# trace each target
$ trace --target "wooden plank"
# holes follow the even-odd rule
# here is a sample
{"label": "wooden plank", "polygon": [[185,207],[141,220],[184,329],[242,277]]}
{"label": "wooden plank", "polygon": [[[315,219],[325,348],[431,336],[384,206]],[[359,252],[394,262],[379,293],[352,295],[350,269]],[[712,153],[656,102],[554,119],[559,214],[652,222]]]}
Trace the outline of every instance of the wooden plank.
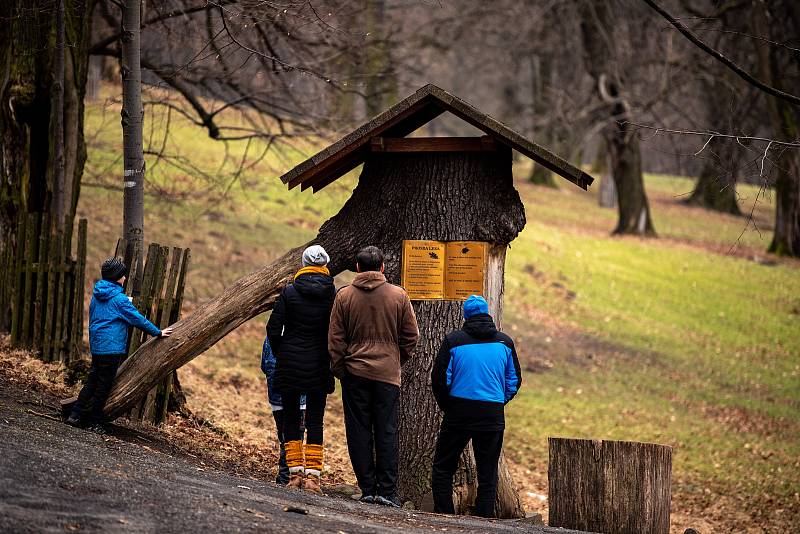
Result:
{"label": "wooden plank", "polygon": [[63,283],[63,292],[61,330],[61,336],[59,340],[60,350],[60,361],[66,365],[69,363],[69,358],[71,351],[71,332],[73,321],[72,312],[74,308],[73,304],[75,291],[74,274],[66,274]]}
{"label": "wooden plank", "polygon": [[67,273],[64,267],[68,257],[67,249],[69,234],[59,232],[59,249],[56,256],[58,269],[56,285],[54,294],[55,298],[54,320],[52,333],[51,346],[52,353],[51,361],[56,361],[61,359],[63,327],[63,316]]}
{"label": "wooden plank", "polygon": [[[144,265],[144,271],[140,288],[141,290],[139,294],[133,298],[133,303],[142,314],[147,316],[147,299],[152,290],[154,273],[159,253],[159,245],[155,243],[151,243],[148,248],[147,256]],[[142,334],[138,329],[132,328],[130,335],[128,354],[132,354],[142,344]]]}
{"label": "wooden plank", "polygon": [[498,148],[494,140],[488,136],[479,137],[435,137],[413,138],[397,138],[375,137],[371,139],[370,148],[372,152],[477,152],[494,151]]}
{"label": "wooden plank", "polygon": [[173,246],[172,254],[167,282],[165,289],[161,307],[159,328],[163,329],[172,322],[172,309],[175,303],[175,292],[180,265],[180,259],[182,254],[182,250]]}
{"label": "wooden plank", "polygon": [[39,234],[38,257],[36,273],[36,292],[34,304],[33,323],[34,328],[33,333],[33,345],[38,348],[40,353],[43,345],[44,317],[43,309],[48,273],[47,255],[48,251],[50,231],[50,219],[49,214],[44,214]]}
{"label": "wooden plank", "polygon": [[26,232],[27,217],[19,216],[16,240],[16,247],[13,272],[13,283],[11,288],[12,298],[11,312],[12,316],[11,333],[11,341],[14,345],[19,342],[23,285],[20,281],[23,279],[22,268],[23,270],[24,247]]}
{"label": "wooden plank", "polygon": [[39,223],[39,214],[35,213],[29,213],[27,223],[25,243],[25,267],[22,312],[22,318],[19,333],[19,341],[26,345],[30,345],[32,340],[32,303],[34,294],[32,266],[36,257],[37,235]]}
{"label": "wooden plank", "polygon": [[180,270],[177,285],[171,320],[171,324],[180,319],[182,308],[182,304],[184,296],[186,277],[191,256],[191,252],[189,248],[183,250]]}
{"label": "wooden plank", "polygon": [[44,361],[52,361],[54,324],[57,300],[56,295],[58,253],[61,249],[61,234],[57,232],[50,239],[50,245],[48,254],[49,258],[49,273],[47,285],[47,298],[45,306],[46,310],[44,328],[44,339],[42,357]]}
{"label": "wooden plank", "polygon": [[84,299],[86,287],[85,277],[87,244],[88,224],[87,219],[80,219],[79,223],[76,259],[75,288],[75,293],[73,307],[73,315],[72,338],[70,345],[70,360],[79,357],[83,341],[83,323]]}
{"label": "wooden plank", "polygon": [[[169,248],[160,246],[158,248],[158,254],[156,258],[157,263],[154,271],[153,284],[149,298],[146,303],[147,316],[154,324],[158,325],[160,308],[162,300],[162,296],[166,274],[166,267]],[[144,336],[143,341],[147,339]]]}

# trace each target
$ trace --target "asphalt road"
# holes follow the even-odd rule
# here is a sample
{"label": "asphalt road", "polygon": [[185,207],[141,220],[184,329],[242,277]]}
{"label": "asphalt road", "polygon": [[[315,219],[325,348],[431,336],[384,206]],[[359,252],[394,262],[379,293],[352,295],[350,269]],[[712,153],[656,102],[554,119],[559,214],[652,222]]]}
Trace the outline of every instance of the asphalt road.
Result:
{"label": "asphalt road", "polygon": [[[19,394],[7,384],[0,383],[0,532],[293,532],[375,533],[392,532],[501,532],[566,533],[571,531],[537,526],[521,521],[454,517],[391,509],[376,505],[367,505],[345,498],[321,497],[200,467],[187,459],[162,453],[130,440],[102,437],[32,413],[31,406],[21,403]],[[285,507],[296,507],[308,513],[287,512]]]}

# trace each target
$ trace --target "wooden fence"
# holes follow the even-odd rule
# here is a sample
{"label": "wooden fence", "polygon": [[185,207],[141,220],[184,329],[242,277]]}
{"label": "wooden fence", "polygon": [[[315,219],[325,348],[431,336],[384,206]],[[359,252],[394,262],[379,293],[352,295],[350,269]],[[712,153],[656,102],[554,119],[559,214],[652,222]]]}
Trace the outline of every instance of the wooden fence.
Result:
{"label": "wooden fence", "polygon": [[[125,284],[125,290],[133,297],[133,303],[142,314],[162,329],[179,320],[183,301],[187,270],[190,259],[190,250],[173,247],[170,255],[170,248],[152,242],[148,248],[146,258],[143,263],[139,257],[140,251],[136,250],[126,263],[131,270]],[[173,386],[174,372],[149,392],[147,396],[131,411],[128,418],[160,425],[165,419],[170,395]],[[133,354],[147,339],[148,335],[137,329],[132,329],[129,339],[128,354]],[[123,258],[127,244],[124,239],[119,239],[115,253],[116,257]],[[137,269],[143,269],[140,274]]]}
{"label": "wooden fence", "polygon": [[3,306],[4,310],[10,309],[11,318],[10,331],[12,344],[28,347],[38,352],[44,361],[60,361],[66,363],[79,356],[82,346],[87,230],[87,219],[80,219],[78,227],[77,251],[74,260],[72,256],[72,228],[65,233],[53,232],[48,214],[31,213],[26,217],[20,217],[17,230],[17,247],[13,255],[10,247],[6,247],[0,265],[0,297],[9,299],[11,307]]}

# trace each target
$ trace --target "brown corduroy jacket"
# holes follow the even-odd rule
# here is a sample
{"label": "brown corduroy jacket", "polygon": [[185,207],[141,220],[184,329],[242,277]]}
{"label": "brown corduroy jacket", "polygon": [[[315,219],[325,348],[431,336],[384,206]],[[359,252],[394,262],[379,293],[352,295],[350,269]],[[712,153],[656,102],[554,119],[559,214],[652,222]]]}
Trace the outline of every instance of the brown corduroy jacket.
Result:
{"label": "brown corduroy jacket", "polygon": [[404,289],[388,283],[381,272],[372,271],[356,274],[353,284],[338,291],[332,310],[328,336],[328,347],[331,358],[331,365],[334,375],[341,379],[346,372],[364,378],[400,386],[401,365],[410,358],[419,338],[418,324],[409,299]]}

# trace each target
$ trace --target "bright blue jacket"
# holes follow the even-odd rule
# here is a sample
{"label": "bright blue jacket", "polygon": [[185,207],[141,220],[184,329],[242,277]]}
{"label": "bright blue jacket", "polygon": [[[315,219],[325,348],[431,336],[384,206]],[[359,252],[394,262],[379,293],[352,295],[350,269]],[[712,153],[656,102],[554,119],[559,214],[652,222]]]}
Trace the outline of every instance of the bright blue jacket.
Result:
{"label": "bright blue jacket", "polygon": [[155,337],[161,335],[161,330],[151,323],[135,308],[118,283],[100,279],[94,286],[92,299],[90,305],[89,330],[90,349],[93,355],[122,354],[127,353],[128,330],[130,325],[136,327]]}
{"label": "bright blue jacket", "polygon": [[[271,348],[268,337],[265,337],[262,348],[261,367],[262,372],[265,374],[266,378],[268,399],[273,411],[281,410],[283,406],[281,395],[275,391],[274,382],[276,367],[276,358]],[[305,409],[306,400],[303,394],[300,399],[301,405],[301,409]]]}
{"label": "bright blue jacket", "polygon": [[433,366],[431,378],[434,395],[439,406],[444,412],[443,424],[477,430],[498,430],[504,427],[504,405],[515,396],[521,385],[522,377],[514,345],[510,337],[497,331],[492,318],[486,313],[473,316],[466,320],[462,329],[449,333],[443,342]]}

